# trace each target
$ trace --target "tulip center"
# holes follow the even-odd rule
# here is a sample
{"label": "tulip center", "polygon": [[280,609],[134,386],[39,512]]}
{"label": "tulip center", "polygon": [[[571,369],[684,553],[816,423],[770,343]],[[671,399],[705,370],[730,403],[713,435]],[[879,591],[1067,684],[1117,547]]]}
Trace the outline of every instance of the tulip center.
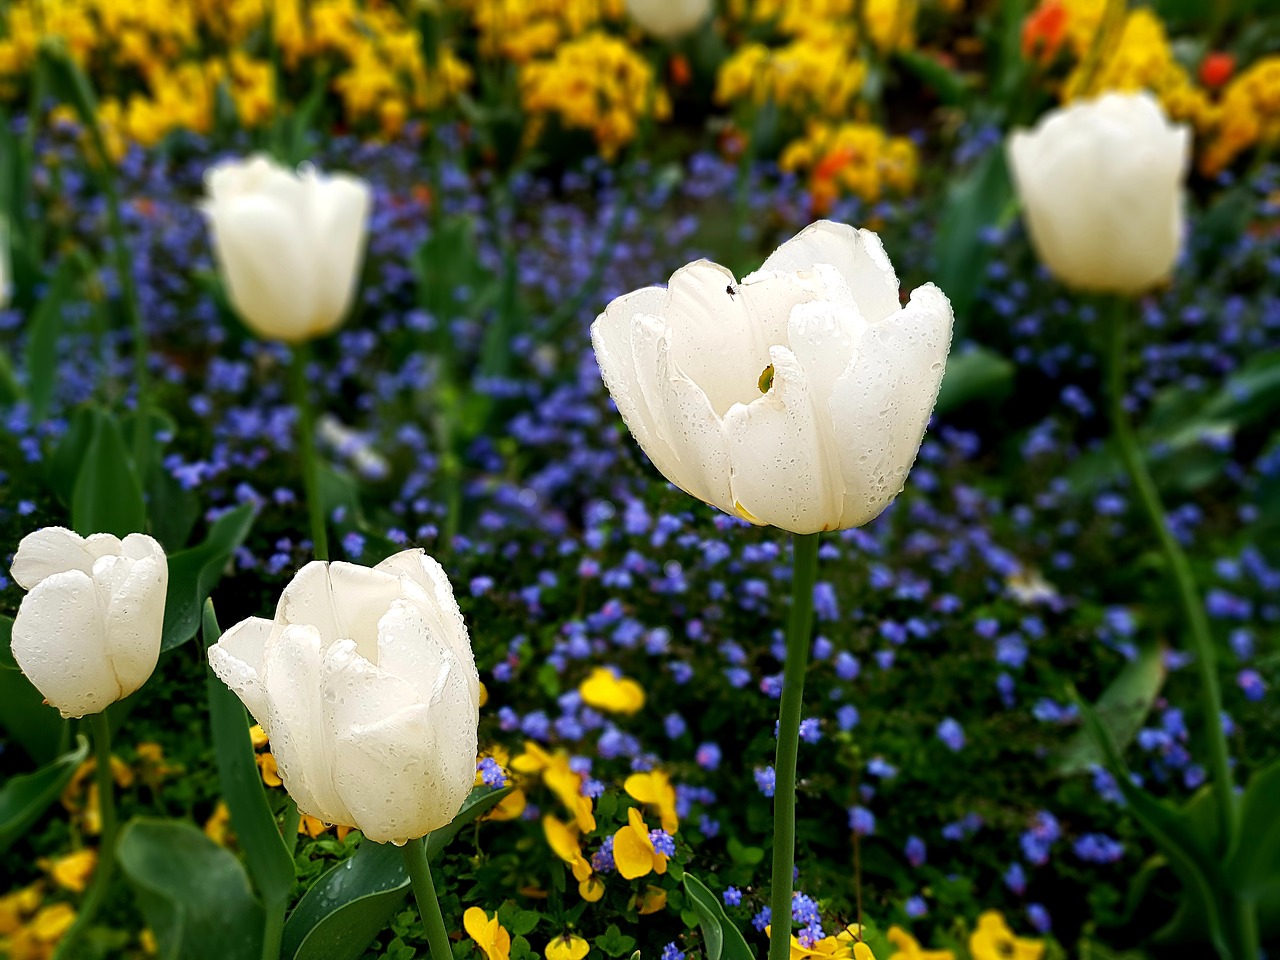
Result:
{"label": "tulip center", "polygon": [[768,392],[772,385],[775,372],[773,364],[769,364],[763,370],[758,379],[758,388],[763,395]]}

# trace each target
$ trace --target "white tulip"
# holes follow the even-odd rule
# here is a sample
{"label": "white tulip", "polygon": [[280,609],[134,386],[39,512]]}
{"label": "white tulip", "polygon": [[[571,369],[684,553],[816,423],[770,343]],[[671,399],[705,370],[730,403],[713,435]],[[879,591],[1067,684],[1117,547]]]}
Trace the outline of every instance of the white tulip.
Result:
{"label": "white tulip", "polygon": [[12,653],[19,667],[49,703],[59,709],[63,717],[76,718],[97,713],[140,688],[154,670],[160,652],[168,578],[167,557],[158,542],[143,534],[130,534],[122,540],[110,534],[94,534],[85,539],[63,527],[45,527],[22,538],[10,569],[15,581],[30,592],[22,601],[12,629]]}
{"label": "white tulip", "polygon": [[627,0],[627,9],[630,16],[644,31],[661,40],[672,41],[692,32],[708,17],[713,5],[712,0]]}
{"label": "white tulip", "polygon": [[268,735],[281,778],[301,811],[322,821],[358,827],[371,841],[403,843],[447,824],[456,814],[474,782],[479,702],[479,679],[467,631],[448,579],[439,564],[419,550],[407,550],[371,568],[340,562],[306,564],[283,591],[273,621],[253,617],[229,629],[208,652],[213,671],[237,694]]}
{"label": "white tulip", "polygon": [[1144,93],[1110,93],[1098,99],[1050,111],[1031,132],[1015,131],[1008,142],[1008,157],[1033,244],[1046,267],[1064,283],[1082,290],[1130,295],[1143,293],[1170,276],[1184,237],[1183,188],[1189,163],[1190,133],[1186,127],[1170,124],[1154,96]]}
{"label": "white tulip", "polygon": [[245,161],[236,160],[220,163],[206,173],[207,199],[200,204],[211,228],[215,257],[233,305],[247,325],[262,337],[296,344],[328,333],[339,327],[351,306],[363,257],[372,194],[366,181],[347,175],[323,176],[307,164],[295,173],[260,155]]}
{"label": "white tulip", "polygon": [[916,455],[940,385],[951,340],[952,312],[948,299],[931,283],[916,289],[905,307],[900,306],[898,281],[878,237],[869,231],[821,220],[778,248],[759,270],[737,283],[729,269],[702,259],[673,274],[667,288],[647,287],[614,300],[592,326],[592,340],[604,380],[629,430],[658,469],[685,492],[749,521],[802,534],[858,526],[878,516],[901,490]]}

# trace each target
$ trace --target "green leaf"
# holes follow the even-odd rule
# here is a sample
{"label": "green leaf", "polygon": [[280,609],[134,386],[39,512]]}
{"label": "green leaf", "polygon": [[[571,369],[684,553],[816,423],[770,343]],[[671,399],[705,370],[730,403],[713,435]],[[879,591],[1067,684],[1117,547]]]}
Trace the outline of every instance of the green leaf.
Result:
{"label": "green leaf", "polygon": [[957,106],[963,104],[968,97],[970,85],[962,75],[944,64],[935,56],[925,52],[914,50],[908,50],[895,53],[895,59],[910,72],[916,75],[938,98],[941,103],[947,106]]}
{"label": "green leaf", "polygon": [[51,764],[62,748],[67,725],[56,710],[44,703],[44,698],[19,669],[11,651],[13,619],[0,614],[0,724],[11,741],[20,744],[37,765]]}
{"label": "green leaf", "polygon": [[1280,886],[1280,816],[1280,760],[1276,760],[1254,774],[1246,787],[1241,804],[1241,822],[1236,848],[1228,854],[1226,871],[1235,889],[1247,898],[1256,898]]}
{"label": "green leaf", "polygon": [[737,926],[727,917],[719,900],[701,881],[686,872],[683,883],[691,904],[698,914],[706,948],[707,960],[719,960],[723,956],[724,960],[755,960],[754,955]]}
{"label": "green leaf", "polygon": [[260,960],[264,911],[253,895],[243,867],[231,853],[214,843],[192,824],[182,821],[138,818],[127,823],[118,841],[118,862],[134,890],[140,912],[156,937],[158,960]]}
{"label": "green leaf", "polygon": [[[231,822],[248,867],[255,888],[268,905],[281,904],[289,898],[295,874],[294,862],[270,807],[258,769],[249,733],[250,723],[246,709],[235,694],[206,665],[206,674],[211,732],[221,791],[229,809]],[[207,648],[221,637],[212,601],[207,599],[204,608],[204,639]]]}
{"label": "green leaf", "polygon": [[234,553],[245,540],[254,521],[253,507],[249,504],[243,504],[223,515],[211,526],[206,537],[199,545],[169,556],[169,576],[161,651],[166,651],[180,645],[194,636],[200,623],[203,604],[217,583]]}
{"label": "green leaf", "polygon": [[937,264],[936,283],[950,299],[956,319],[956,337],[960,338],[969,320],[969,315],[991,254],[991,247],[980,238],[983,230],[995,224],[1012,197],[1012,189],[1003,149],[995,148],[990,151],[965,175],[953,181],[940,216],[934,252]]}
{"label": "green leaf", "polygon": [[[1153,645],[1145,648],[1121,670],[1100,696],[1094,708],[1097,717],[1109,733],[1118,750],[1124,750],[1136,736],[1150,711],[1167,675],[1164,659],[1165,651],[1163,645]],[[1102,750],[1087,730],[1079,730],[1062,750],[1056,766],[1057,775],[1069,776],[1085,772],[1104,761]]]}
{"label": "green leaf", "polygon": [[14,842],[23,836],[27,828],[39,818],[61,793],[77,769],[88,755],[89,745],[86,738],[80,737],[74,750],[60,757],[52,763],[32,773],[9,778],[0,790],[0,852],[7,850]]}
{"label": "green leaf", "polygon": [[750,866],[758,865],[764,858],[765,852],[763,848],[746,846],[735,838],[731,836],[728,841],[727,849],[731,859],[736,864]]}
{"label": "green leaf", "polygon": [[1012,392],[1014,385],[1015,365],[1003,356],[983,347],[977,347],[952,356],[948,359],[944,376],[934,410],[941,415],[978,400],[1001,400]]}
{"label": "green leaf", "polygon": [[630,953],[635,947],[637,941],[632,937],[623,935],[616,924],[610,924],[603,935],[597,936],[593,942],[595,946],[608,956],[618,958]]}
{"label": "green leaf", "polygon": [[32,408],[33,419],[38,422],[45,420],[57,384],[59,367],[58,340],[62,331],[63,309],[72,290],[78,273],[78,263],[68,256],[61,261],[44,297],[34,312],[29,323],[25,360],[28,382],[28,395]]}
{"label": "green leaf", "polygon": [[141,486],[130,459],[119,423],[108,413],[99,411],[94,431],[75,480],[72,498],[72,527],[82,536],[100,532],[110,533],[119,537],[146,530],[146,510]]}
{"label": "green leaf", "polygon": [[1237,955],[1228,940],[1232,927],[1223,923],[1231,914],[1227,881],[1214,855],[1217,840],[1212,819],[1193,816],[1153,797],[1132,782],[1130,772],[1120,755],[1108,731],[1090,706],[1077,698],[1077,702],[1086,727],[1099,746],[1105,762],[1127,802],[1128,810],[1162,851],[1182,885],[1186,896],[1184,908],[1203,915],[1211,942],[1222,956]]}
{"label": "green leaf", "polygon": [[64,435],[50,458],[48,478],[50,487],[58,498],[67,506],[71,504],[78,475],[96,431],[101,414],[97,408],[91,405],[80,406],[72,415],[68,431]]}
{"label": "green leaf", "polygon": [[[364,840],[354,855],[323,875],[308,891],[289,916],[284,929],[282,957],[293,960],[357,960],[374,937],[388,925],[409,893],[410,881],[404,868],[401,850],[389,844],[379,844]],[[454,820],[447,826],[431,833],[427,843],[427,857],[435,858],[462,828],[491,809],[512,791],[511,787],[491,791],[483,788],[473,791]]]}
{"label": "green leaf", "polygon": [[339,542],[348,532],[358,532],[365,540],[360,562],[374,564],[400,551],[400,546],[392,542],[367,521],[360,498],[357,482],[348,474],[323,464],[319,468],[319,493],[326,517],[333,518],[336,511],[341,519],[331,521]]}

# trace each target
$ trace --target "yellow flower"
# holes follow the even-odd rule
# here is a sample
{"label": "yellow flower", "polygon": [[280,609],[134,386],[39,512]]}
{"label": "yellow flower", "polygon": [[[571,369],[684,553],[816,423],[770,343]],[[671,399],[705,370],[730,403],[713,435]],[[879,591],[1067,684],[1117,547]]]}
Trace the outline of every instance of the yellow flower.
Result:
{"label": "yellow flower", "polygon": [[604,882],[599,876],[593,875],[579,883],[579,893],[583,900],[593,903],[598,901],[603,897],[605,888]]}
{"label": "yellow flower", "polygon": [[480,693],[479,700],[479,706],[482,708],[487,705],[489,699],[489,695],[485,684],[482,681],[479,686]]}
{"label": "yellow flower", "polygon": [[483,819],[497,821],[508,821],[520,817],[527,805],[527,797],[523,790],[517,788],[501,800],[484,815]]}
{"label": "yellow flower", "polygon": [[549,814],[544,816],[542,822],[548,845],[558,857],[571,867],[574,876],[580,883],[589,879],[593,872],[590,864],[583,856],[580,844],[574,830],[553,816]]}
{"label": "yellow flower", "polygon": [[251,742],[254,749],[259,750],[267,746],[269,740],[263,728],[259,725],[255,724],[250,729]]}
{"label": "yellow flower", "polygon": [[97,864],[97,852],[93,849],[86,848],[66,855],[55,860],[41,859],[37,864],[47,872],[60,887],[79,894],[85,890]]}
{"label": "yellow flower", "polygon": [[581,684],[578,691],[584,703],[598,710],[628,714],[635,714],[645,705],[645,695],[643,690],[637,682],[628,678],[618,678],[610,669],[597,666]]}
{"label": "yellow flower", "polygon": [[637,810],[631,807],[628,811],[629,823],[617,831],[614,837],[614,860],[620,874],[627,880],[643,877],[652,872],[662,874],[666,872],[668,858],[655,850],[648,828]]}
{"label": "yellow flower", "polygon": [[973,960],[1040,960],[1045,948],[1043,941],[1020,938],[1014,935],[1000,912],[991,910],[980,915],[977,926],[971,934],[969,940],[969,947]]}
{"label": "yellow flower", "polygon": [[667,774],[658,770],[629,775],[624,784],[625,792],[639,802],[656,806],[659,815],[662,829],[670,834],[676,834],[679,824],[676,808],[676,793]]}
{"label": "yellow flower", "polygon": [[203,829],[206,836],[218,845],[225,845],[229,829],[230,816],[228,807],[224,801],[219,800],[217,805],[205,824]]}
{"label": "yellow flower", "polygon": [[[865,943],[856,938],[856,923],[833,936],[826,936],[809,947],[804,946],[794,934],[790,938],[790,960],[875,960],[873,952]],[[771,936],[771,925],[765,928],[766,935]]]}
{"label": "yellow flower", "polygon": [[571,813],[580,831],[586,834],[596,829],[596,823],[592,810],[592,800],[581,792],[582,776],[570,768],[568,754],[558,753],[543,773],[544,782],[552,790]]}
{"label": "yellow flower", "polygon": [[524,773],[540,773],[551,763],[552,757],[536,743],[532,741],[525,741],[523,753],[512,761],[510,765],[512,769]]}
{"label": "yellow flower", "polygon": [[278,787],[283,785],[283,780],[279,777],[277,763],[273,755],[268,752],[257,754],[256,760],[259,767],[263,783],[269,787]]}
{"label": "yellow flower", "polygon": [[485,911],[478,907],[470,907],[464,913],[464,927],[469,936],[474,940],[489,960],[510,960],[511,939],[509,932],[500,924],[496,912],[491,919]]}
{"label": "yellow flower", "polygon": [[75,920],[76,913],[69,903],[59,903],[41,908],[30,921],[29,928],[35,939],[44,944],[52,944],[59,941]]}
{"label": "yellow flower", "polygon": [[890,956],[889,960],[954,960],[954,954],[949,950],[925,950],[909,932],[895,925],[890,927],[887,933],[887,939],[896,947],[896,952]]}
{"label": "yellow flower", "polygon": [[565,934],[553,939],[547,946],[545,952],[546,960],[582,960],[587,955],[589,948],[587,941],[573,934]]}
{"label": "yellow flower", "polygon": [[666,907],[668,898],[666,890],[654,885],[647,885],[644,891],[638,898],[637,908],[639,915],[648,915],[661,911]]}
{"label": "yellow flower", "polygon": [[32,885],[0,897],[0,936],[6,936],[15,933],[22,925],[26,917],[33,913],[40,905],[42,897],[40,885]]}

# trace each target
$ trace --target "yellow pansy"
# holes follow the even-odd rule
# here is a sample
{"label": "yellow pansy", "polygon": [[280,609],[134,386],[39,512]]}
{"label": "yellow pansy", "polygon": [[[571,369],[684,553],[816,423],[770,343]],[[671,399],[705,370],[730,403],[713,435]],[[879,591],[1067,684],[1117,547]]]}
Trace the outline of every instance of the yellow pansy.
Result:
{"label": "yellow pansy", "polygon": [[283,782],[278,773],[277,763],[273,755],[268,752],[257,754],[256,759],[263,783],[269,787],[277,787],[282,786]]}
{"label": "yellow pansy", "polygon": [[578,691],[584,703],[591,707],[602,711],[628,714],[635,714],[645,705],[645,695],[643,689],[636,681],[623,677],[618,677],[606,667],[596,667],[580,685]]}
{"label": "yellow pansy", "polygon": [[632,808],[628,810],[629,823],[615,833],[613,851],[615,863],[620,874],[627,880],[643,877],[652,872],[660,874],[666,873],[668,858],[655,850],[648,828],[637,810]]}
{"label": "yellow pansy", "polygon": [[648,915],[661,911],[666,907],[668,898],[666,889],[653,885],[647,885],[643,893],[639,895],[637,905],[638,915]]}
{"label": "yellow pansy", "polygon": [[969,937],[969,947],[973,960],[1040,960],[1046,947],[1043,941],[1020,938],[1014,934],[999,911],[989,910],[980,915],[977,926]]}
{"label": "yellow pansy", "polygon": [[[522,789],[515,788],[484,815],[480,819],[496,821],[506,821],[518,818],[527,807],[527,797]],[[501,745],[494,745],[483,754],[481,759],[492,758],[503,770],[506,775],[506,785],[512,782],[508,771],[512,768],[509,751]],[[474,782],[477,787],[484,783],[484,777],[478,765]]]}
{"label": "yellow pansy", "polygon": [[224,801],[219,800],[213,812],[205,823],[203,830],[206,836],[218,845],[225,845],[229,830],[230,815],[228,806]]}
{"label": "yellow pansy", "polygon": [[66,855],[55,860],[41,859],[37,864],[47,872],[60,887],[80,894],[85,890],[97,864],[97,850],[86,848]]}
{"label": "yellow pansy", "polygon": [[593,903],[598,901],[604,896],[605,885],[602,879],[598,875],[594,875],[583,880],[579,884],[579,893],[583,900]]}
{"label": "yellow pansy", "polygon": [[552,762],[552,757],[534,741],[526,741],[521,755],[511,761],[510,767],[518,772],[533,774],[540,773]]}
{"label": "yellow pansy", "polygon": [[487,705],[489,698],[489,694],[486,685],[482,682],[479,683],[479,706],[482,708]]}
{"label": "yellow pansy", "polygon": [[496,912],[491,919],[486,912],[478,907],[471,907],[465,911],[463,919],[466,931],[484,953],[489,960],[510,960],[511,937],[508,931],[500,924]]}
{"label": "yellow pansy", "polygon": [[953,952],[949,950],[925,950],[910,932],[894,924],[887,932],[887,938],[897,951],[890,956],[889,960],[955,960]]}
{"label": "yellow pansy", "polygon": [[676,808],[676,793],[667,774],[659,769],[645,773],[640,773],[629,775],[624,783],[625,792],[639,802],[652,805],[657,808],[662,828],[669,834],[676,834],[679,824]]}
{"label": "yellow pansy", "polygon": [[[329,829],[330,825],[312,816],[301,814],[299,820],[297,831],[299,835],[305,835],[314,839],[319,837]],[[333,825],[335,829],[335,834],[338,841],[342,843],[353,828],[345,825]]]}
{"label": "yellow pansy", "polygon": [[578,837],[570,827],[550,814],[544,816],[542,822],[548,845],[558,857],[571,867],[574,876],[580,883],[590,878],[593,872],[590,863],[583,856]]}
{"label": "yellow pansy", "polygon": [[250,735],[252,746],[256,750],[266,747],[269,741],[264,729],[259,725],[255,724],[250,729]]}
{"label": "yellow pansy", "polygon": [[592,800],[581,793],[582,777],[570,768],[568,754],[557,754],[543,773],[544,782],[555,793],[567,810],[572,813],[579,830],[586,834],[596,829],[596,823],[592,810]]}
{"label": "yellow pansy", "polygon": [[573,934],[565,934],[553,939],[547,946],[545,952],[546,960],[582,960],[587,955],[589,948],[587,941]]}
{"label": "yellow pansy", "polygon": [[[873,952],[865,943],[856,938],[856,923],[835,935],[822,938],[809,947],[804,946],[794,934],[790,938],[790,960],[875,960]],[[771,935],[771,925],[765,928],[766,935]]]}
{"label": "yellow pansy", "polygon": [[31,885],[0,897],[0,936],[7,936],[17,931],[22,925],[27,917],[39,907],[42,897],[40,885]]}

